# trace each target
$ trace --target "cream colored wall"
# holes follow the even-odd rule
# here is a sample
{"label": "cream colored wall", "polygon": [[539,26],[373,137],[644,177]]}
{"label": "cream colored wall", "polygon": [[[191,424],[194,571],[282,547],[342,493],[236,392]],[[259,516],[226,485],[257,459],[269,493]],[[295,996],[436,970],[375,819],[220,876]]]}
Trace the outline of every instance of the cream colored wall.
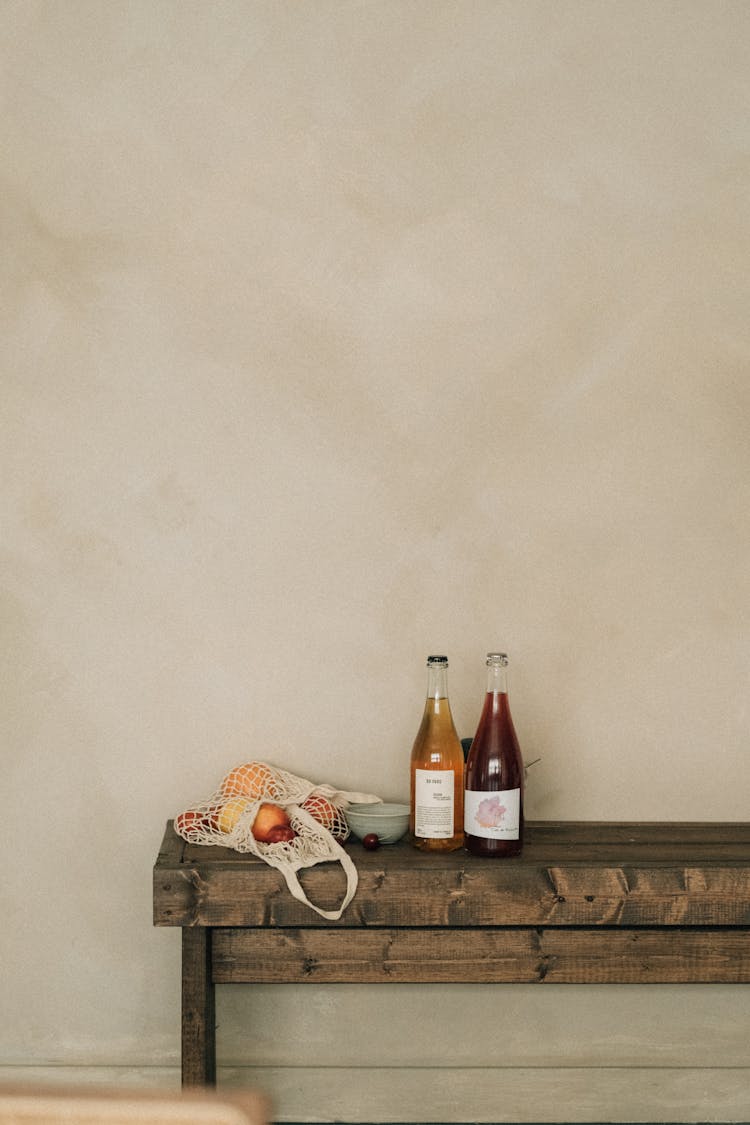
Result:
{"label": "cream colored wall", "polygon": [[[532,774],[527,807],[532,818],[746,819],[748,815],[748,81],[750,10],[745,3],[255,2],[5,0],[0,10],[2,171],[3,837],[1,1075],[66,1076],[137,1082],[176,1081],[179,1045],[178,934],[151,929],[150,870],[167,816],[210,791],[228,766],[258,756],[317,779],[403,798],[430,650],[447,651],[459,732],[472,733],[483,689],[483,653],[500,645],[512,654],[512,710]],[[222,1077],[263,1083],[286,1120],[738,1120],[750,1114],[747,994],[732,988],[277,988],[219,994]]]}

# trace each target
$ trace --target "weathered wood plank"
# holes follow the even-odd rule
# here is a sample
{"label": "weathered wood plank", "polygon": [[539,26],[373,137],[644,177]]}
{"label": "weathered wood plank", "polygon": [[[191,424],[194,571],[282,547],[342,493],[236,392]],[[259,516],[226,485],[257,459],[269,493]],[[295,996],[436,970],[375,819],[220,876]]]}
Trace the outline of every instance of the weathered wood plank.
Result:
{"label": "weathered wood plank", "polygon": [[[559,858],[587,860],[605,858],[616,863],[623,855],[628,861],[669,862],[684,860],[685,854],[699,848],[702,856],[719,860],[744,862],[750,857],[750,822],[564,822],[538,821],[527,824],[523,856],[507,863],[523,862],[528,857],[533,862],[553,862]],[[417,852],[405,840],[387,849],[393,865],[407,864],[413,866],[416,857],[424,864],[450,868],[459,867],[468,854],[463,851],[433,855]],[[184,843],[184,861],[214,864],[253,861],[254,857],[241,856],[232,849],[216,845],[206,846]],[[368,854],[352,839],[348,846],[357,859],[367,863]]]}
{"label": "weathered wood plank", "polygon": [[173,822],[169,821],[167,824],[164,836],[159,851],[156,863],[157,867],[181,862],[186,844],[184,840],[174,831]]}
{"label": "weathered wood plank", "polygon": [[[351,849],[360,875],[356,898],[336,926],[475,926],[494,925],[565,926],[750,925],[750,825],[645,825],[612,824],[600,826],[605,842],[571,844],[572,835],[596,836],[599,825],[532,825],[522,857],[506,861],[481,860],[461,852],[440,856],[422,855],[405,843],[370,853],[355,844]],[[156,925],[259,926],[319,926],[320,918],[290,896],[280,874],[253,856],[242,856],[229,849],[169,844],[168,840],[154,870],[154,920]],[[323,907],[335,907],[344,895],[345,879],[340,865],[328,863],[303,871],[301,878],[311,900]],[[665,828],[678,839],[666,839]]]}
{"label": "weathered wood plank", "polygon": [[[409,873],[386,868],[360,870],[359,887],[352,903],[335,927],[420,926],[551,925],[564,926],[745,925],[750,924],[750,869],[701,866],[656,869],[565,866],[538,868],[527,865],[502,878],[495,868],[472,868],[464,872],[433,874],[418,868]],[[320,926],[320,917],[292,898],[278,873],[268,868],[186,868],[163,875],[155,890],[155,922],[160,925],[207,926]],[[343,873],[327,864],[304,873],[301,879],[312,901],[324,907],[337,905],[344,893]]]}
{"label": "weathered wood plank", "polygon": [[705,821],[701,822],[668,821],[640,822],[587,821],[534,821],[529,823],[528,842],[532,845],[542,844],[547,841],[553,842],[555,846],[572,844],[578,847],[589,844],[603,844],[666,845],[678,847],[713,844],[749,846],[750,842],[750,822]]}
{"label": "weathered wood plank", "polygon": [[201,927],[182,929],[182,1086],[199,1086],[214,1085],[216,1077],[215,1016],[215,990],[211,972],[212,946],[212,931]]}
{"label": "weathered wood plank", "polygon": [[260,983],[428,983],[432,982],[553,983],[750,983],[750,933],[736,930],[547,930],[501,928],[496,930],[321,930],[295,929],[277,930],[219,929],[214,932],[212,970],[215,983],[255,982]]}

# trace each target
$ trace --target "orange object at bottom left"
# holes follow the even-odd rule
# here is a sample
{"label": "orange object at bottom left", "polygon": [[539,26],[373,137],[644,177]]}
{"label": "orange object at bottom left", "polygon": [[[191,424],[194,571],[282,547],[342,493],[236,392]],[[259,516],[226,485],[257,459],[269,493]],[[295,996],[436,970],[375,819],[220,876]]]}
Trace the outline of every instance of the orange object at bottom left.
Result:
{"label": "orange object at bottom left", "polygon": [[59,1125],[64,1122],[68,1125],[163,1125],[167,1121],[172,1125],[270,1125],[272,1115],[270,1101],[261,1093],[255,1090],[220,1092],[206,1090],[177,1093],[166,1091],[128,1091],[94,1087],[73,1087],[0,1086],[0,1125]]}

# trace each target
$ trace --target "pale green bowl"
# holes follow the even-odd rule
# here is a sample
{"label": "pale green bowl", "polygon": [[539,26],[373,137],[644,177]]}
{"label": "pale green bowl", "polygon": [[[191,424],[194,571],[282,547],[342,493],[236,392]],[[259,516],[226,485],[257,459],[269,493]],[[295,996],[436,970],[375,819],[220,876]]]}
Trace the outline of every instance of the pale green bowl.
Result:
{"label": "pale green bowl", "polygon": [[360,840],[372,833],[377,835],[381,844],[394,844],[403,837],[409,827],[409,806],[405,804],[385,803],[352,804],[344,810],[346,818],[352,833]]}

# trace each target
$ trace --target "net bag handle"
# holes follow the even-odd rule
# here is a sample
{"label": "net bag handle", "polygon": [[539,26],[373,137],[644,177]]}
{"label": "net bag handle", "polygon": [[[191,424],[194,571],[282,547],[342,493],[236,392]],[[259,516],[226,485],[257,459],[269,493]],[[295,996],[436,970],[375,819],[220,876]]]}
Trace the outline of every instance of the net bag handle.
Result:
{"label": "net bag handle", "polygon": [[277,860],[266,855],[265,860],[272,865],[277,867],[284,876],[288,889],[295,899],[309,907],[319,915],[325,919],[333,921],[340,919],[344,911],[353,899],[358,883],[358,875],[356,867],[348,853],[336,842],[332,840],[331,842],[340,854],[336,857],[342,865],[347,878],[347,889],[340,906],[336,909],[328,910],[317,906],[308,898],[301,884],[297,874],[297,867],[287,861]]}

